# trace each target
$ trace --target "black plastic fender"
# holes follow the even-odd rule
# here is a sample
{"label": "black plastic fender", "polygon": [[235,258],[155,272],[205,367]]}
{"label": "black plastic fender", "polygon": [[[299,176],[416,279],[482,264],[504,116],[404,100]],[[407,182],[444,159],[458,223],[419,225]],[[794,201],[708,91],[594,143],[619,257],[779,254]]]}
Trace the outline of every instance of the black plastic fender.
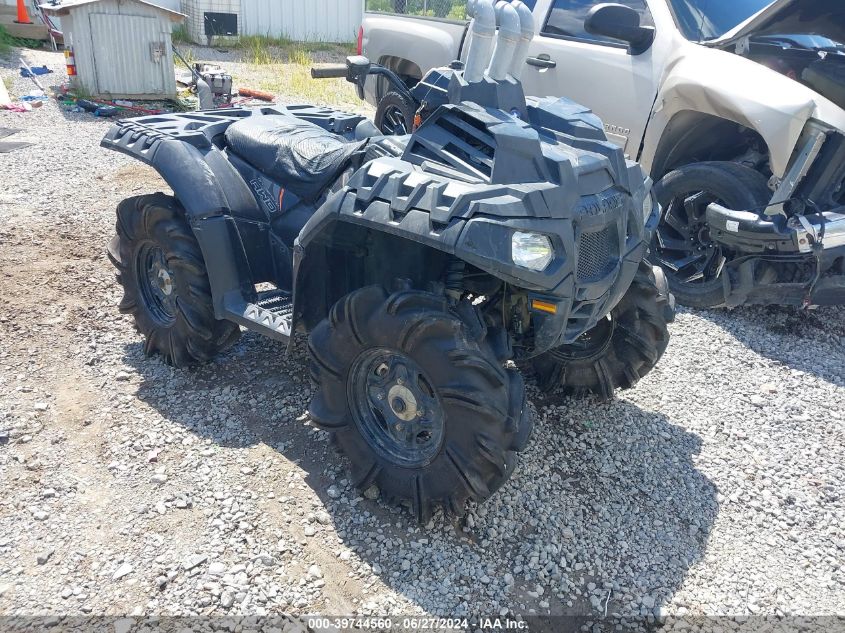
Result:
{"label": "black plastic fender", "polygon": [[221,151],[209,142],[193,144],[174,139],[131,121],[125,121],[113,126],[101,142],[104,147],[124,153],[153,167],[171,188],[182,206],[198,240],[207,265],[217,318],[223,318],[225,295],[234,290],[245,291],[245,298],[252,293],[253,282],[246,252],[241,241],[234,218],[267,222],[267,215],[258,205],[247,184]]}

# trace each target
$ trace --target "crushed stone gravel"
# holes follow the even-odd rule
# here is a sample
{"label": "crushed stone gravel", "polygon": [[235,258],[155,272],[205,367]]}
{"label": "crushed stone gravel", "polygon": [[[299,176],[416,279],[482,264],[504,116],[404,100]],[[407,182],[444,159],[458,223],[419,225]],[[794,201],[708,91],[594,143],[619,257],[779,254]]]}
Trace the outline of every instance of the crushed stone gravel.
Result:
{"label": "crushed stone gravel", "polygon": [[[311,427],[306,411],[311,392],[302,340],[289,357],[282,346],[249,333],[213,364],[183,372],[143,356],[140,338],[116,308],[121,294],[104,251],[113,231],[115,205],[121,198],[167,188],[152,170],[98,146],[110,122],[62,111],[52,102],[28,114],[0,113],[0,126],[24,129],[16,138],[34,145],[0,157],[0,460],[0,614],[40,613],[149,615],[309,613],[358,614],[583,614],[656,615],[842,614],[845,610],[845,431],[845,311],[842,307],[803,312],[779,307],[679,313],[667,354],[653,374],[609,404],[539,394],[528,376],[529,399],[537,417],[536,432],[512,480],[489,501],[458,522],[438,515],[428,526],[418,527],[407,512],[385,505],[373,490],[354,492],[326,433]],[[32,62],[58,71],[43,80],[57,84],[63,63],[57,54],[28,52]],[[17,95],[32,89],[9,61],[0,70]]]}

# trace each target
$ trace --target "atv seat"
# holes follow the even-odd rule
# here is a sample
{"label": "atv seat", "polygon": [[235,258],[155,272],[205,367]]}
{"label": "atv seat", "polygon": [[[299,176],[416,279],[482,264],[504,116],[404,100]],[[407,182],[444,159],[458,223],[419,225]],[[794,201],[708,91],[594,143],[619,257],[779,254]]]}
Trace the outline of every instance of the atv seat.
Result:
{"label": "atv seat", "polygon": [[292,116],[280,115],[249,116],[229,126],[225,134],[227,145],[232,152],[276,182],[301,198],[308,200],[316,199],[336,180],[349,164],[351,156],[366,144],[367,140],[349,141],[310,122]]}

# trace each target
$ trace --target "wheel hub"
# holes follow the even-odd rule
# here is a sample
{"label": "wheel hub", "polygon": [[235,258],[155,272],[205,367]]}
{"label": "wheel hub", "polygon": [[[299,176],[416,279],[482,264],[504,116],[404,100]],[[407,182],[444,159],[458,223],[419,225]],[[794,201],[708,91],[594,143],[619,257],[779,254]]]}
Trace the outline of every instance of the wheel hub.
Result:
{"label": "wheel hub", "polygon": [[174,277],[172,271],[168,268],[163,250],[158,245],[146,241],[138,250],[136,260],[136,270],[137,280],[145,306],[153,318],[160,326],[167,327],[174,323],[177,310]]}
{"label": "wheel hub", "polygon": [[353,418],[362,436],[378,455],[397,465],[408,467],[418,467],[429,463],[440,449],[445,432],[445,416],[440,402],[426,374],[413,358],[401,352],[384,348],[375,348],[364,352],[355,360],[350,371],[347,388]]}
{"label": "wheel hub", "polygon": [[724,258],[718,245],[714,243],[706,217],[706,208],[712,202],[721,202],[716,197],[706,192],[699,191],[680,195],[672,199],[665,207],[664,214],[655,234],[653,249],[655,256],[666,272],[682,283],[699,283],[712,281],[720,275]]}
{"label": "wheel hub", "polygon": [[153,271],[158,288],[161,293],[166,296],[170,296],[173,291],[173,284],[172,277],[169,271],[158,262],[155,262]]}
{"label": "wheel hub", "polygon": [[583,334],[571,344],[559,346],[550,353],[559,360],[566,362],[577,360],[587,360],[602,355],[611,343],[615,329],[616,322],[609,313],[605,318],[601,319],[595,326]]}
{"label": "wheel hub", "polygon": [[402,420],[407,421],[411,421],[417,416],[418,408],[417,401],[413,393],[406,387],[400,384],[395,384],[390,389],[388,393],[388,398],[392,410],[395,415]]}

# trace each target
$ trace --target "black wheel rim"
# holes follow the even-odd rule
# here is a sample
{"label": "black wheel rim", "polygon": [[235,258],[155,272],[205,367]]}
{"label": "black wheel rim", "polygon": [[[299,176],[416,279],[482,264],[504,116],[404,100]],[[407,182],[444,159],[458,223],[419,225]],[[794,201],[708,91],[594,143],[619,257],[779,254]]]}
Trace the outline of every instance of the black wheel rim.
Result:
{"label": "black wheel rim", "polygon": [[177,313],[176,302],[176,296],[173,273],[167,265],[166,258],[162,249],[154,243],[146,242],[137,250],[135,269],[137,280],[145,306],[155,322],[160,326],[169,327],[175,322]]}
{"label": "black wheel rim", "polygon": [[398,106],[392,105],[388,105],[384,111],[382,128],[382,132],[388,135],[404,135],[408,134],[408,126],[402,111]]}
{"label": "black wheel rim", "polygon": [[718,198],[706,192],[697,191],[677,196],[665,205],[662,219],[655,233],[653,248],[655,257],[666,273],[677,281],[686,284],[699,284],[711,282],[720,276],[726,260],[719,245],[713,241],[706,219],[706,207],[713,202],[722,203]]}
{"label": "black wheel rim", "polygon": [[444,437],[445,417],[441,403],[427,375],[412,358],[400,352],[383,348],[374,348],[361,354],[353,364],[348,381],[348,398],[353,418],[362,436],[379,457],[399,466],[413,468],[427,465],[439,451]]}
{"label": "black wheel rim", "polygon": [[600,320],[598,324],[583,334],[571,344],[561,346],[551,351],[551,355],[560,361],[567,362],[590,359],[599,356],[604,353],[611,343],[616,325],[610,314]]}

